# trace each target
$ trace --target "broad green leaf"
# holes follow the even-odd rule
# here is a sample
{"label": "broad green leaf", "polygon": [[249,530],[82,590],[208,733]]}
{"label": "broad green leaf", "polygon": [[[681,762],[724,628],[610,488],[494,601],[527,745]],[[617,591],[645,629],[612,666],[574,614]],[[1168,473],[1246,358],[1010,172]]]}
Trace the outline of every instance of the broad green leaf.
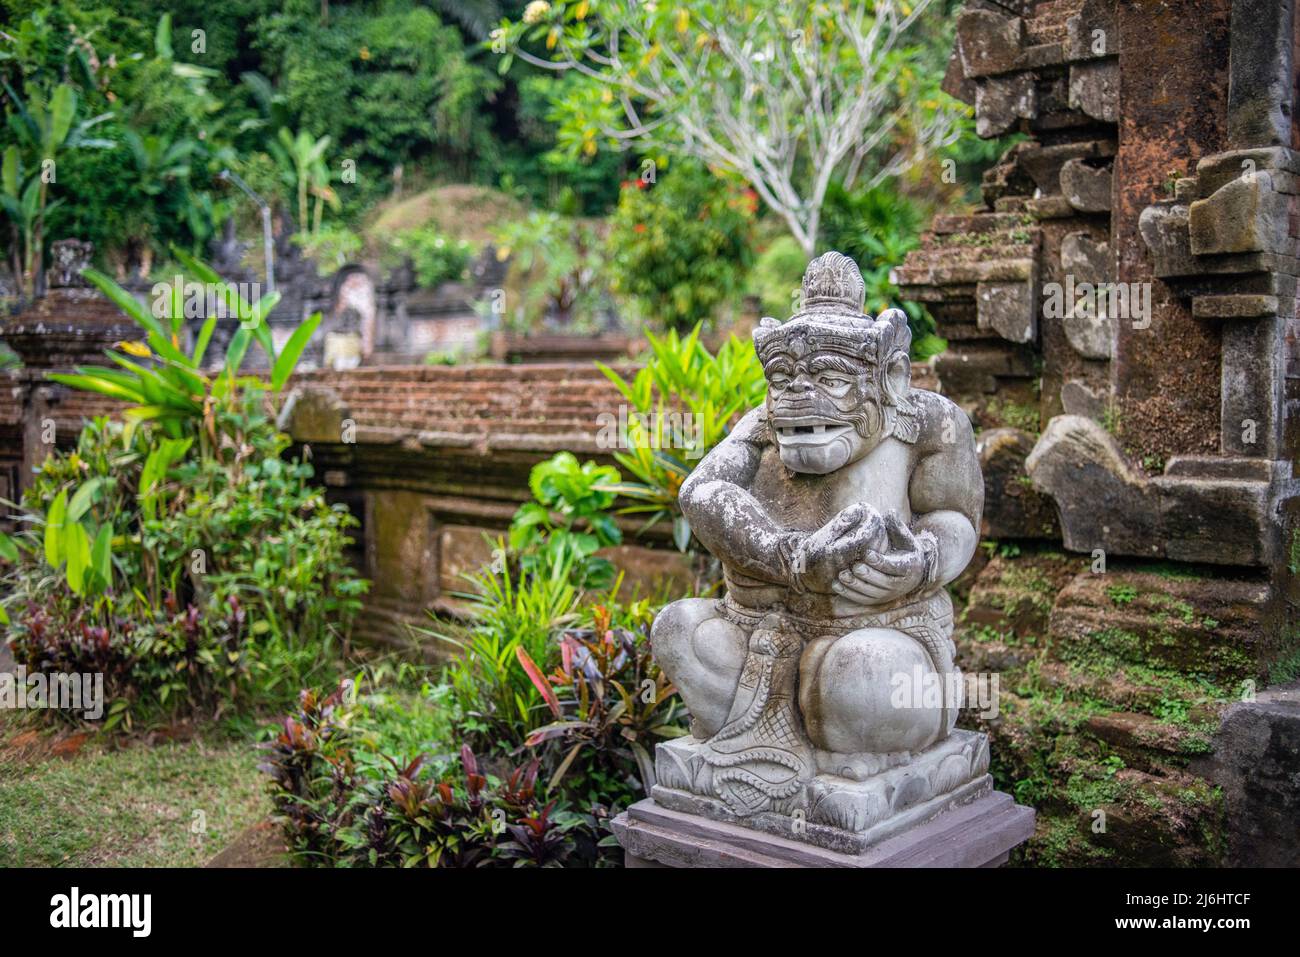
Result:
{"label": "broad green leaf", "polygon": [[294,370],[301,354],[320,324],[322,318],[321,313],[316,312],[297,327],[289,338],[274,365],[271,378],[272,389],[277,392],[281,390]]}
{"label": "broad green leaf", "polygon": [[160,17],[156,26],[155,35],[155,55],[162,60],[173,60],[173,50],[171,40],[171,13],[164,13]]}
{"label": "broad green leaf", "polygon": [[106,522],[98,531],[91,553],[91,565],[104,587],[112,587],[112,550],[111,545],[113,534],[113,527]]}
{"label": "broad green leaf", "polygon": [[192,361],[193,367],[200,370],[208,346],[214,332],[217,320],[215,315],[208,317],[201,328],[195,344]]}
{"label": "broad green leaf", "polygon": [[222,284],[223,280],[214,269],[184,250],[174,246],[171,249],[172,254],[181,264],[185,271],[200,281],[212,285]]}
{"label": "broad green leaf", "polygon": [[100,478],[93,478],[84,483],[79,487],[69,503],[66,514],[67,521],[78,522],[93,503],[94,499],[104,480]]}
{"label": "broad green leaf", "polygon": [[276,362],[277,358],[273,338],[266,319],[281,299],[281,294],[277,291],[266,294],[251,307],[247,319],[243,324],[252,331],[254,336],[272,364]]}
{"label": "broad green leaf", "polygon": [[6,195],[17,200],[19,194],[18,171],[18,151],[16,146],[10,145],[4,152],[0,185]]}
{"label": "broad green leaf", "polygon": [[223,376],[233,380],[242,364],[251,340],[251,334],[249,330],[241,326],[232,337],[227,350]]}
{"label": "broad green leaf", "polygon": [[85,585],[85,573],[90,564],[90,543],[84,527],[78,522],[68,521],[65,526],[64,542],[67,560],[66,574],[69,586],[76,595],[84,595]]}
{"label": "broad green leaf", "polygon": [[162,336],[166,336],[166,331],[146,307],[129,292],[121,287],[108,276],[92,268],[86,268],[81,274],[134,321],[147,330]]}
{"label": "broad green leaf", "polygon": [[145,402],[145,397],[142,391],[135,391],[115,382],[96,376],[54,373],[47,375],[47,379],[85,391],[90,391],[132,402]]}
{"label": "broad green leaf", "polygon": [[13,562],[17,561],[19,554],[19,550],[17,545],[12,538],[0,531],[0,559]]}
{"label": "broad green leaf", "polygon": [[44,551],[47,564],[56,569],[62,564],[64,557],[64,544],[63,525],[65,520],[67,504],[67,490],[61,490],[52,503],[46,515],[46,523],[44,537]]}
{"label": "broad green leaf", "polygon": [[72,120],[76,110],[76,92],[69,84],[60,84],[55,90],[51,102],[50,112],[51,116],[50,137],[45,147],[45,157],[50,158],[63,143],[71,127]]}

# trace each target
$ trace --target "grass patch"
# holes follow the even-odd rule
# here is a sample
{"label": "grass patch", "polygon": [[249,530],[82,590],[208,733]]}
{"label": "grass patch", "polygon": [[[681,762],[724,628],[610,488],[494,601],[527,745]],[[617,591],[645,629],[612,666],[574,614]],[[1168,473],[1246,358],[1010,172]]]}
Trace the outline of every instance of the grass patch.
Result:
{"label": "grass patch", "polygon": [[[5,747],[24,727],[8,716],[0,718],[0,867],[33,866],[147,867],[202,866],[242,831],[267,816],[271,805],[265,793],[265,776],[255,768],[260,756],[247,740],[214,735],[186,741],[149,744],[139,740],[110,748],[92,739],[70,758],[51,755],[38,744],[30,749]],[[201,833],[193,833],[199,823],[206,827]]]}

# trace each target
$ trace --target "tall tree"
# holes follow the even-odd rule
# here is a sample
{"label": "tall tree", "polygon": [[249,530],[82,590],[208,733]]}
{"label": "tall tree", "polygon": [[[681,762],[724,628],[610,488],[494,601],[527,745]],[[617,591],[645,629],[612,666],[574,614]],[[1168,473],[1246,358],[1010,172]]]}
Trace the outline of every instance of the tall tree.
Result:
{"label": "tall tree", "polygon": [[566,140],[573,150],[592,156],[602,144],[619,148],[669,148],[741,174],[784,223],[807,254],[814,253],[823,202],[831,183],[877,185],[955,140],[962,109],[937,90],[937,77],[914,66],[919,51],[906,40],[931,0],[706,0],[678,5],[648,0],[532,0],[520,18],[495,30],[490,40],[506,71],[514,58],[555,71],[574,71],[590,80],[557,107]]}

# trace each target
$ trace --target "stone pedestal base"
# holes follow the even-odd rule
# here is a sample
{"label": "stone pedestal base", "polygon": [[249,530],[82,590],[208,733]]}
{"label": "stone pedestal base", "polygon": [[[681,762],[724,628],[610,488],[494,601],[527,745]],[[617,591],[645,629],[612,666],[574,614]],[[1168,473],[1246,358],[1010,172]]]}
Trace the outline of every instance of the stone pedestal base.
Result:
{"label": "stone pedestal base", "polygon": [[659,807],[737,825],[849,855],[861,854],[869,847],[951,809],[973,802],[993,792],[986,735],[959,729],[940,742],[916,754],[856,756],[817,755],[822,769],[785,800],[770,802],[767,808],[742,815],[720,797],[713,767],[705,757],[706,745],[690,736],[659,744],[656,749],[657,782],[650,795]]}
{"label": "stone pedestal base", "polygon": [[613,829],[624,850],[627,867],[991,867],[1005,863],[1010,850],[1033,835],[1034,810],[1016,804],[1009,795],[992,791],[968,803],[948,810],[877,843],[859,853],[845,853],[742,826],[660,806],[651,798],[639,802],[613,820]]}

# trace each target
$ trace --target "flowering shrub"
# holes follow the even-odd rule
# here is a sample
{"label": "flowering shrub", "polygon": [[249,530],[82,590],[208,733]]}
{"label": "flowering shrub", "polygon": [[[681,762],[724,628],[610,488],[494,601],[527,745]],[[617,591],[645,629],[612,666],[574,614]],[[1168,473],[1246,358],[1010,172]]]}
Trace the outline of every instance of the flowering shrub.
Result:
{"label": "flowering shrub", "polygon": [[658,183],[648,183],[640,177],[624,182],[609,234],[610,266],[614,291],[626,295],[642,319],[670,329],[686,330],[697,323],[711,319],[719,307],[735,299],[753,260],[752,231],[757,201],[753,193],[716,176],[697,163],[683,163],[662,175]]}

